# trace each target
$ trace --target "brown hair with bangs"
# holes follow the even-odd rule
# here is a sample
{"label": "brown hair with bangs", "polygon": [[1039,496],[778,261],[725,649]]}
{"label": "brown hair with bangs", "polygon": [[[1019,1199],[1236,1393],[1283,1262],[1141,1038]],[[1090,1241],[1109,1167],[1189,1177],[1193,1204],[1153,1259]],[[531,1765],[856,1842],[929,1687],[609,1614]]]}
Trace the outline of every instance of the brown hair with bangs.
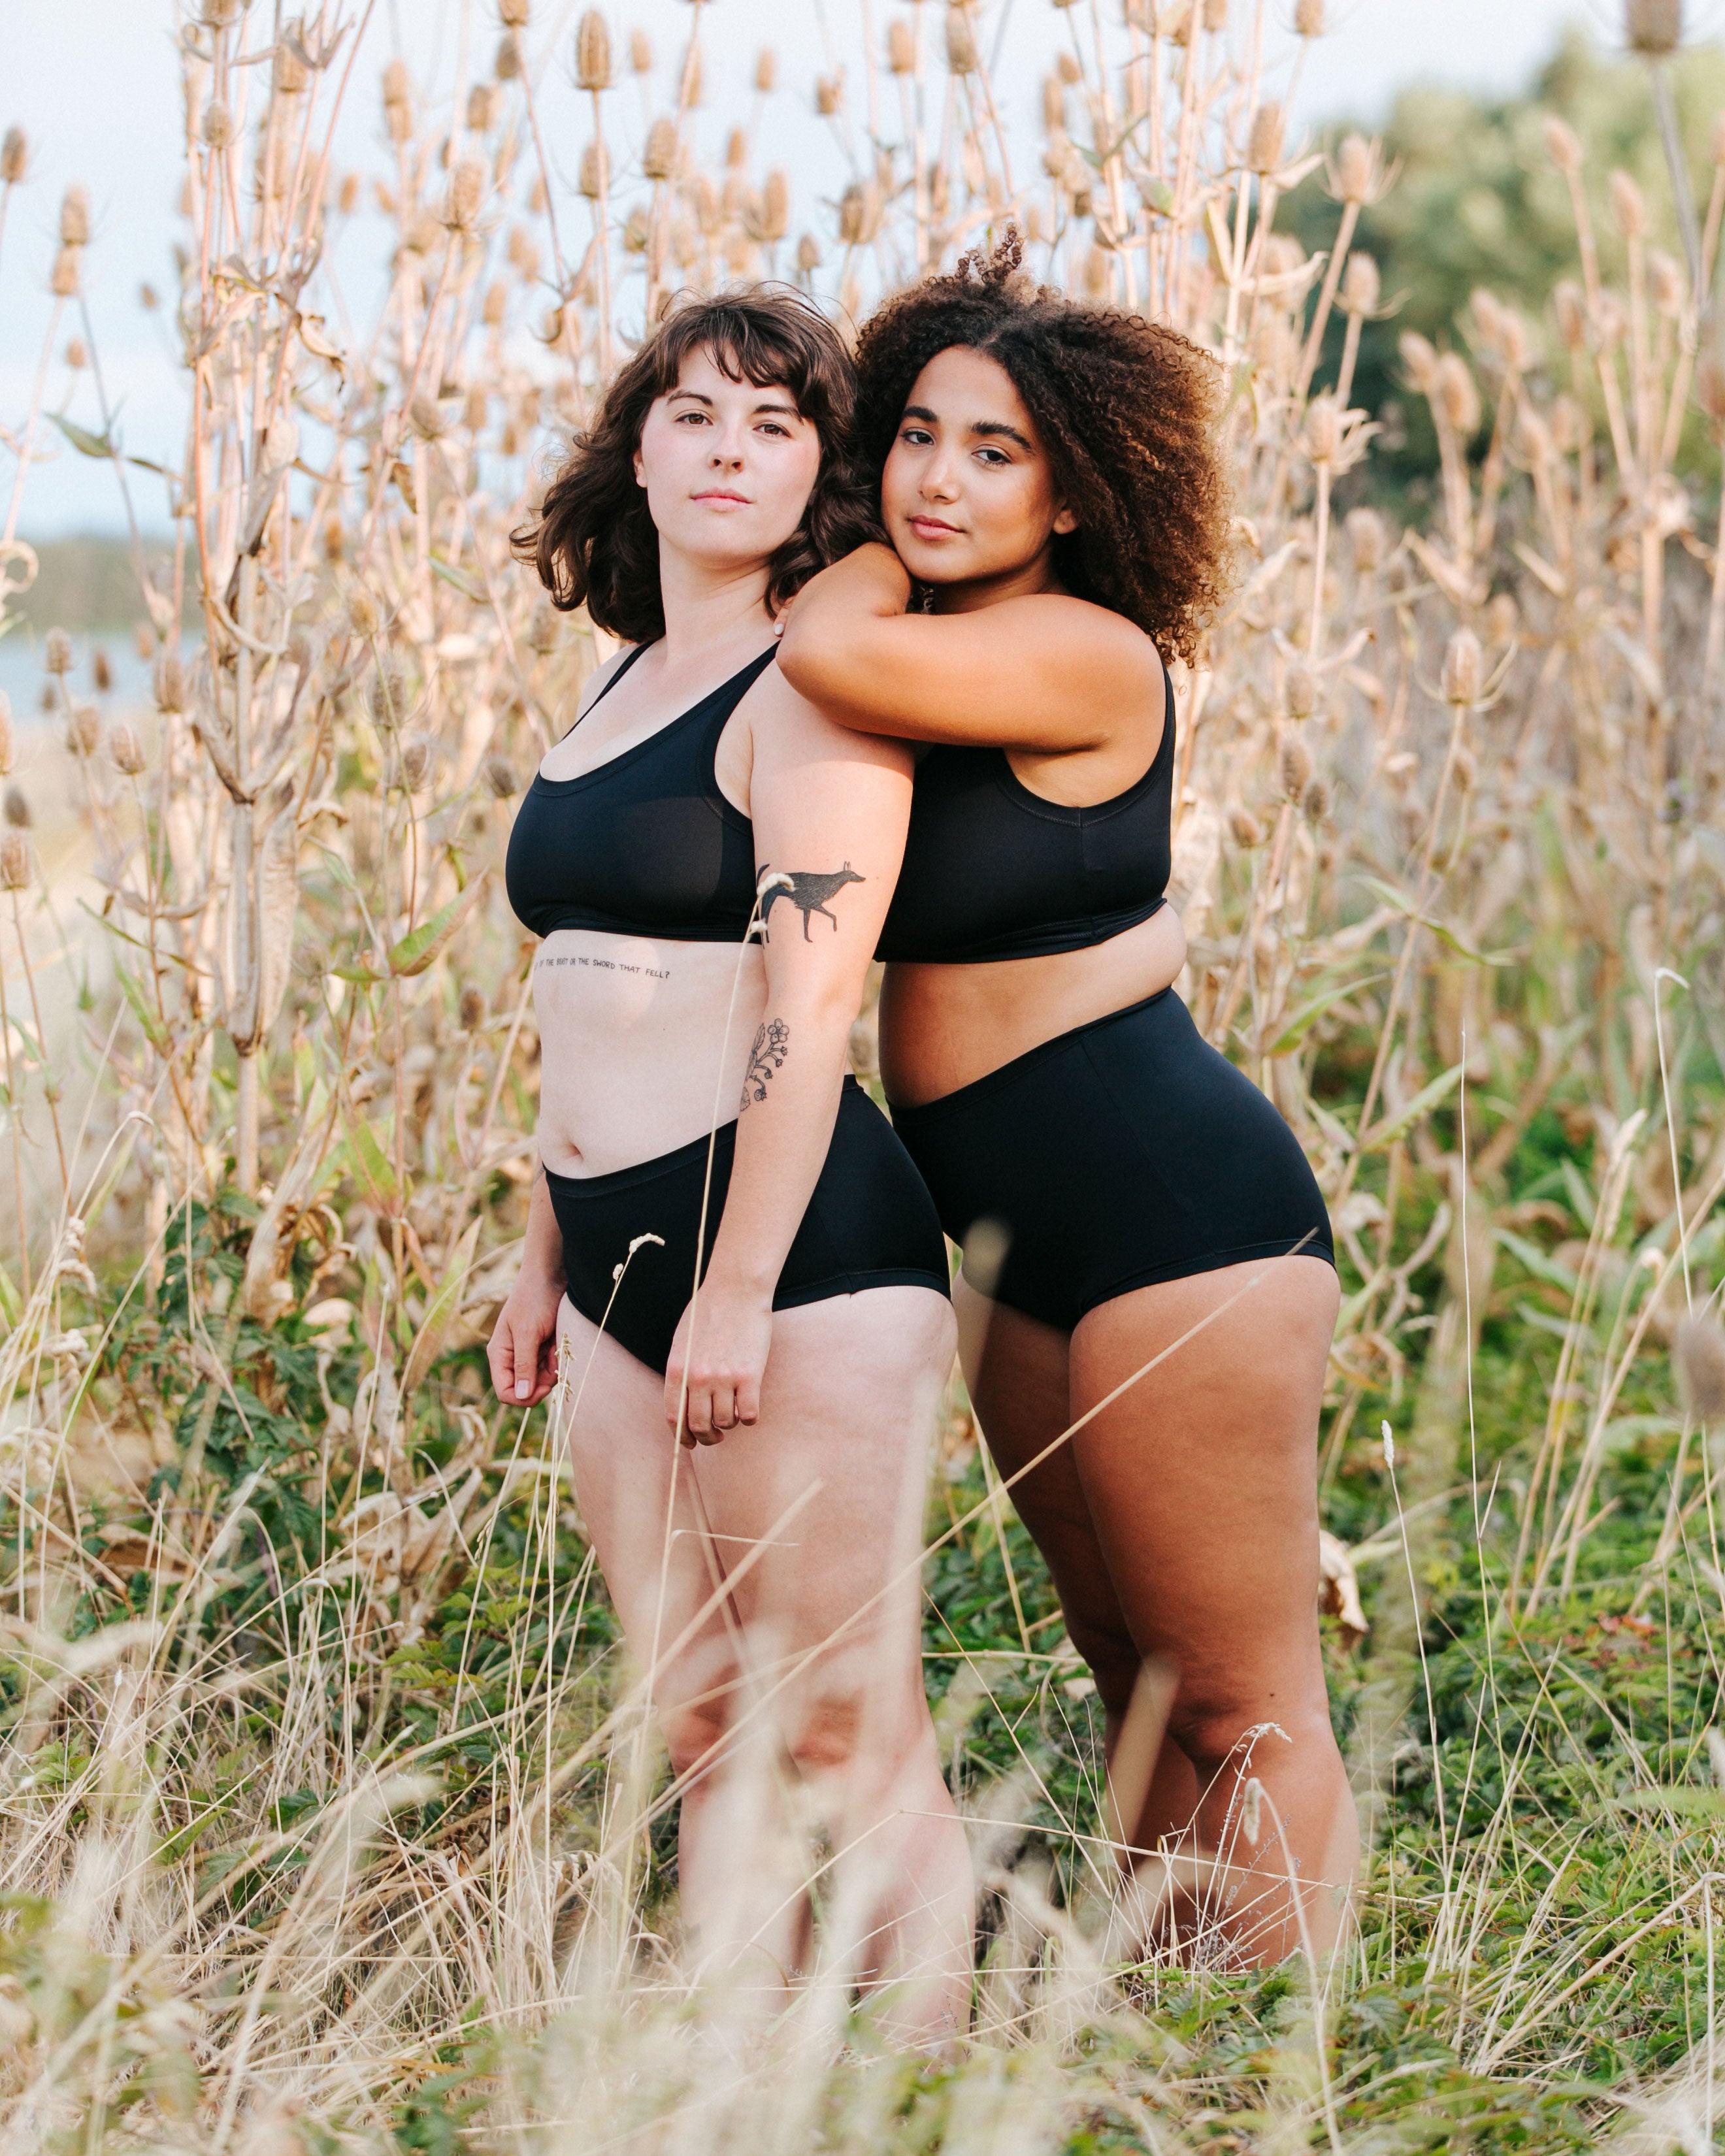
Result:
{"label": "brown hair with bangs", "polygon": [[822,455],[816,480],[799,526],[770,559],[766,600],[773,614],[821,569],[880,532],[870,491],[862,482],[853,448],[855,369],[836,331],[809,300],[789,287],[756,286],[679,305],[613,379],[593,425],[574,439],[569,457],[547,490],[537,521],[511,535],[516,557],[533,564],[558,609],[584,607],[597,626],[627,642],[646,642],[665,633],[657,533],[633,462],[649,407],[676,386],[685,357],[703,349],[730,380],[785,388],[819,437]]}
{"label": "brown hair with bangs", "polygon": [[1079,520],[1077,530],[1053,539],[1054,567],[1067,590],[1126,616],[1152,637],[1163,656],[1194,663],[1204,630],[1226,592],[1230,553],[1230,495],[1215,436],[1223,383],[1216,362],[1171,326],[1132,313],[1075,302],[1021,271],[1022,241],[1010,228],[991,256],[968,254],[952,274],[932,276],[884,302],[864,326],[858,342],[858,428],[864,458],[877,479],[896,436],[911,391],[922,369],[943,350],[963,346],[990,357],[1004,369],[1034,419],[1060,495]]}

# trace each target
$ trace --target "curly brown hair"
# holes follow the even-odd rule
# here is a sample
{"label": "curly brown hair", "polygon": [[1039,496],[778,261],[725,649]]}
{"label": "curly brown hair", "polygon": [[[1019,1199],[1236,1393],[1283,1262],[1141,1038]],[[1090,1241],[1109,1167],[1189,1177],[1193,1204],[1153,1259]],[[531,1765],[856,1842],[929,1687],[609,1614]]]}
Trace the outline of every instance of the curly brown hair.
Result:
{"label": "curly brown hair", "polygon": [[1220,369],[1209,356],[1169,326],[1116,310],[1078,304],[1021,272],[1022,242],[1010,229],[992,255],[966,254],[954,273],[932,277],[885,301],[863,327],[859,341],[857,427],[864,457],[878,480],[920,371],[942,351],[960,345],[987,354],[1003,366],[1033,418],[1062,496],[1080,520],[1076,531],[1053,539],[1055,569],[1068,591],[1119,613],[1148,633],[1163,655],[1194,662],[1204,628],[1224,593],[1230,548],[1230,492],[1214,436],[1221,392]]}
{"label": "curly brown hair", "polygon": [[686,302],[676,307],[613,379],[593,425],[574,439],[568,458],[547,490],[538,519],[511,535],[516,557],[531,563],[560,610],[584,607],[597,626],[629,643],[647,642],[665,634],[657,532],[632,463],[649,408],[678,382],[684,358],[704,349],[730,380],[786,388],[820,439],[822,459],[802,522],[770,560],[767,605],[774,614],[820,569],[880,533],[870,491],[860,470],[854,437],[855,369],[839,334],[809,300],[791,288],[760,285]]}

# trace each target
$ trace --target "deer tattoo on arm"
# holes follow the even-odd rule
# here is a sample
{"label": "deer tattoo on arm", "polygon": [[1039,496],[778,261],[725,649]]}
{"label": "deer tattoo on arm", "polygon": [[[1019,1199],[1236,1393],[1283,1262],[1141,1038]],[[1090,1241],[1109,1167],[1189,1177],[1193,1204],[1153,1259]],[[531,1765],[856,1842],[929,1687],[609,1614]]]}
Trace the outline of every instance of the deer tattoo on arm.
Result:
{"label": "deer tattoo on arm", "polygon": [[773,872],[763,865],[760,880],[765,887],[761,900],[761,918],[763,937],[768,934],[768,925],[773,905],[782,896],[786,898],[802,912],[804,941],[810,940],[810,916],[816,912],[829,919],[836,932],[839,922],[826,904],[845,885],[867,880],[852,869],[847,860],[838,872]]}

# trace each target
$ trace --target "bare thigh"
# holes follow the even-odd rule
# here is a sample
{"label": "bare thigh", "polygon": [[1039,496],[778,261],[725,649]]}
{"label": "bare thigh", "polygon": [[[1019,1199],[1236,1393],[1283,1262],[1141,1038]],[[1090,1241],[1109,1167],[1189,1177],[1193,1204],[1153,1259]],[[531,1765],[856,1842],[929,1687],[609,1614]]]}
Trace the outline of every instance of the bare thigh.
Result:
{"label": "bare thigh", "polygon": [[568,1436],[578,1498],[606,1580],[639,1666],[649,1671],[677,1764],[685,1768],[732,1722],[743,1659],[754,1706],[796,1747],[828,1727],[841,1753],[845,1727],[869,1705],[874,1742],[902,1740],[922,1707],[916,1573],[928,1432],[953,1348],[952,1309],[934,1291],[908,1286],[882,1288],[778,1312],[757,1424],[692,1453],[677,1448],[663,1414],[664,1381],[564,1303],[559,1327],[569,1375]]}

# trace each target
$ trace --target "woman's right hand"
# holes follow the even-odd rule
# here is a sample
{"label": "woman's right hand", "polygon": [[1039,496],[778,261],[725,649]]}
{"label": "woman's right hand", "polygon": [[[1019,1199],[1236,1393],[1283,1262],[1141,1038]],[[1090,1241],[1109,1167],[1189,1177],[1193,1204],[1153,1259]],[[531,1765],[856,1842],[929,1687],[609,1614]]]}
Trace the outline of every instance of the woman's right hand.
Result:
{"label": "woman's right hand", "polygon": [[557,1316],[563,1294],[563,1281],[536,1269],[524,1267],[500,1312],[486,1351],[494,1387],[499,1399],[513,1406],[529,1408],[546,1398],[557,1383]]}

